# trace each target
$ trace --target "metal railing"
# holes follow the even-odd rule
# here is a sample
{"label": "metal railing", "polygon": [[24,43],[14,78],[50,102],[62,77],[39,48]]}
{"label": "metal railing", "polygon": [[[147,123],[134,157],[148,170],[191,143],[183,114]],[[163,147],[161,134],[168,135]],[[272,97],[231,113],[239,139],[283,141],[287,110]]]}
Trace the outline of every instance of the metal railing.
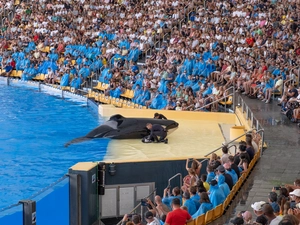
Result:
{"label": "metal railing", "polygon": [[[201,107],[194,110],[195,111],[199,111],[207,107],[208,106],[212,105],[221,101],[221,100],[228,99],[231,95],[232,97],[233,112],[235,109],[235,90],[233,85],[232,87],[230,87],[224,91],[225,93],[230,90],[232,89],[232,93],[229,94],[221,98],[216,100]],[[224,108],[225,106],[225,113],[226,111],[227,105],[225,100]],[[207,97],[210,98],[212,97]]]}
{"label": "metal railing", "polygon": [[241,107],[242,107],[242,112],[245,113],[246,111],[246,118],[244,119],[249,120],[250,118],[250,124],[251,128],[256,128],[254,129],[259,130],[263,129],[263,128],[260,123],[259,121],[254,115],[252,111],[249,106],[245,103],[244,99],[239,95],[238,98],[238,106]]}
{"label": "metal railing", "polygon": [[[133,214],[141,205],[141,202],[135,206],[130,212],[129,214]],[[147,196],[143,198],[146,199],[153,195],[156,195],[156,190],[158,189],[155,189]],[[117,225],[120,225],[122,222],[122,220],[118,222]],[[141,213],[142,217],[144,213]]]}
{"label": "metal railing", "polygon": [[[228,145],[235,142],[237,140],[244,136],[245,136],[249,133],[254,132],[252,131],[256,131],[256,133],[262,133],[262,143],[261,141],[262,145],[260,146],[261,148],[261,153],[262,155],[263,140],[263,136],[264,130],[262,129],[259,130],[253,129],[239,136],[227,143],[225,144]],[[223,145],[219,147],[205,155],[203,156],[207,157],[213,153],[214,153],[219,150],[222,149]],[[231,145],[230,147],[232,147]]]}
{"label": "metal railing", "polygon": [[182,182],[182,174],[180,173],[178,173],[176,174],[170,178],[169,178],[168,182],[168,186],[171,186],[171,181],[175,178],[179,176],[180,178],[180,183],[179,187],[181,191],[182,184],[181,180]]}

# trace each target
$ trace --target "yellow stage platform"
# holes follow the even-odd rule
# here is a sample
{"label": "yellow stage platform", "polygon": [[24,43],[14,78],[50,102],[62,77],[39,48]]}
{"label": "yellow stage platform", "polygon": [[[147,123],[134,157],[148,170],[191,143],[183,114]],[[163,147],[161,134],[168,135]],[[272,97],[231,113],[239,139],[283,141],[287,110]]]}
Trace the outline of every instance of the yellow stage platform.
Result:
{"label": "yellow stage platform", "polygon": [[[107,153],[104,159],[105,162],[128,162],[149,161],[176,160],[190,158],[203,158],[208,153],[221,146],[225,141],[224,136],[228,134],[222,134],[221,126],[232,127],[236,125],[241,125],[235,114],[225,113],[190,112],[160,110],[160,111],[145,109],[129,109],[117,108],[111,105],[99,105],[99,113],[106,119],[115,114],[120,114],[125,117],[153,118],[154,113],[157,112],[161,113],[169,119],[174,120],[179,123],[179,129],[168,135],[169,143],[167,144],[159,143],[142,143],[141,140],[112,140],[108,147]],[[224,132],[230,133],[229,130]],[[219,155],[222,152],[218,151]]]}

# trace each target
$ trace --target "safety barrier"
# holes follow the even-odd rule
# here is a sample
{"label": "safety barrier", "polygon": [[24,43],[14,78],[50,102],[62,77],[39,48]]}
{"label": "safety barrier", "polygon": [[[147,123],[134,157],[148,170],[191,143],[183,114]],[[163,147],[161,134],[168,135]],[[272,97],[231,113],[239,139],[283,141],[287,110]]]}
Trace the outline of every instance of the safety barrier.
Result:
{"label": "safety barrier", "polygon": [[[256,129],[257,133],[259,130],[261,133],[261,149],[263,149],[264,145],[264,130],[258,119],[254,116],[254,114],[250,108],[245,102],[241,95],[239,95],[238,98],[237,103],[238,101],[237,107],[241,107],[241,110],[243,114],[244,118],[248,124],[250,128],[255,129]],[[261,152],[262,154],[262,151]]]}
{"label": "safety barrier", "polygon": [[[264,130],[258,119],[257,120],[250,108],[245,102],[241,96],[238,96],[238,107],[242,107],[242,112],[245,120],[249,122],[252,129],[247,132],[250,133],[255,133],[260,134],[261,138],[259,145],[259,149],[250,163],[249,162],[248,168],[241,176],[237,182],[233,187],[230,193],[227,197],[224,202],[213,209],[198,217],[191,222],[186,225],[204,225],[214,221],[220,217],[226,212],[232,201],[239,191],[243,184],[249,176],[255,165],[259,159],[262,155],[264,144]],[[245,133],[225,144],[230,148],[234,146],[236,152],[236,146],[231,144],[238,140],[242,137],[248,133]],[[204,156],[207,157],[213,153],[221,149],[223,145]]]}
{"label": "safety barrier", "polygon": [[[141,202],[135,206],[128,214],[131,214],[136,213],[137,210],[141,212],[142,220],[143,222],[144,218],[144,213],[143,211],[144,207],[143,209],[142,204]],[[149,195],[144,198],[144,199],[153,198],[156,194],[156,189],[149,194]],[[117,225],[120,225],[122,222],[122,220],[118,222]]]}
{"label": "safety barrier", "polygon": [[0,211],[0,225],[19,225],[36,224],[37,219],[42,225],[64,225],[69,224],[69,177],[65,176],[56,182],[41,191],[27,200],[23,200],[16,204],[4,209]]}
{"label": "safety barrier", "polygon": [[[226,112],[227,105],[228,106],[232,106],[234,112],[235,106],[235,90],[233,85],[232,87],[230,87],[224,91],[225,93],[231,90],[232,93],[229,94],[219,99],[215,100],[214,101],[203,106],[194,110],[194,111],[198,111],[202,110],[202,111],[209,106],[210,106],[216,103],[223,105],[225,109],[224,111]],[[211,98],[210,96],[207,98]]]}

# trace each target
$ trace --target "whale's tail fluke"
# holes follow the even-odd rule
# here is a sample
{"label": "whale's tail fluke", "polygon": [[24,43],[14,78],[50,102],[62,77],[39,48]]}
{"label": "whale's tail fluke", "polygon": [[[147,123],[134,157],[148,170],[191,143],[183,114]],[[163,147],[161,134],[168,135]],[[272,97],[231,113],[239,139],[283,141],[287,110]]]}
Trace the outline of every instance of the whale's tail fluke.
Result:
{"label": "whale's tail fluke", "polygon": [[74,139],[68,142],[64,145],[64,147],[68,147],[69,145],[82,142],[86,141],[91,140],[91,138],[85,137],[81,137]]}

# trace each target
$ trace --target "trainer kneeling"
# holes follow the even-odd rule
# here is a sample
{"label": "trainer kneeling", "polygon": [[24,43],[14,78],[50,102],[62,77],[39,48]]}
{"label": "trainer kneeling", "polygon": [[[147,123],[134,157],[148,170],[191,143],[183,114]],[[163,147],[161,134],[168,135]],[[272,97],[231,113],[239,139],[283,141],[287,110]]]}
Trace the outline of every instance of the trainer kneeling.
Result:
{"label": "trainer kneeling", "polygon": [[[166,144],[168,143],[167,134],[167,130],[166,132],[165,128],[158,124],[154,124],[148,123],[146,126],[149,131],[150,129],[150,135],[142,140],[142,141],[146,143],[155,142],[162,142]],[[160,139],[158,139],[158,137],[159,135]]]}

